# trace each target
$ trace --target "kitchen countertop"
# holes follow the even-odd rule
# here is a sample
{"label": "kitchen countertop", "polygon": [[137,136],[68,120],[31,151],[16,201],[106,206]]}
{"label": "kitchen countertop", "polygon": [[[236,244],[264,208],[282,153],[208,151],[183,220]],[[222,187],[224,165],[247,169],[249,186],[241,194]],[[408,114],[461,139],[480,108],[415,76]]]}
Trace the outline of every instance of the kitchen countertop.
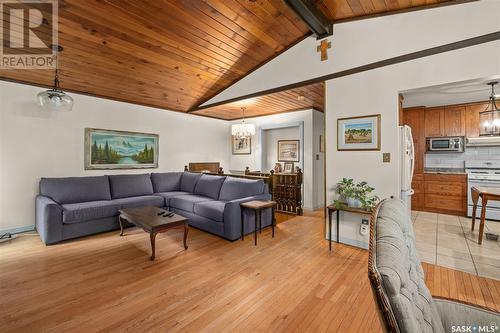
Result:
{"label": "kitchen countertop", "polygon": [[466,174],[465,169],[463,168],[424,168],[424,173],[441,174]]}

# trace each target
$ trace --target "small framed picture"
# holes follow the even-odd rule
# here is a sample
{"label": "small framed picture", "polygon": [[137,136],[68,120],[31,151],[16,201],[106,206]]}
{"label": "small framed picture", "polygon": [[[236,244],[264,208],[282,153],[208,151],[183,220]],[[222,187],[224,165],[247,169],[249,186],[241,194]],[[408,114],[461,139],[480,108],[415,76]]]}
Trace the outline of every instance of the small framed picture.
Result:
{"label": "small framed picture", "polygon": [[355,150],[359,151],[376,150],[380,150],[380,128],[381,114],[376,115],[364,116],[357,117],[343,118],[337,120],[337,129],[338,133],[337,150],[342,151]]}
{"label": "small framed picture", "polygon": [[232,154],[235,155],[250,155],[251,153],[251,137],[246,137],[240,138],[236,136],[232,135]]}
{"label": "small framed picture", "polygon": [[283,172],[286,173],[293,173],[294,171],[294,163],[292,162],[285,162],[284,165]]}
{"label": "small framed picture", "polygon": [[299,156],[300,140],[279,140],[278,143],[278,161],[283,162],[299,162]]}

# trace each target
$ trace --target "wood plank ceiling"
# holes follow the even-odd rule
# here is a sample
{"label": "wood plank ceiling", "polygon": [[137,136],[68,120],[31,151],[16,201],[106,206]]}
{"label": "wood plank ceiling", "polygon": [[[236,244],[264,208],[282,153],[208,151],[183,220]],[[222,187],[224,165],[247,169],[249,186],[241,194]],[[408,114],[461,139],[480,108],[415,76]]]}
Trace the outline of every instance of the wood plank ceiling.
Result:
{"label": "wood plank ceiling", "polygon": [[315,0],[316,7],[322,11],[324,15],[335,22],[351,20],[356,19],[394,12],[432,7],[438,5],[446,3],[455,3],[460,1],[452,0]]}
{"label": "wood plank ceiling", "polygon": [[242,107],[245,107],[245,117],[253,117],[295,111],[313,108],[322,112],[324,111],[324,83],[317,83],[310,85],[292,89],[275,93],[226,104],[192,112],[195,114],[203,115],[228,120],[243,119],[243,114]]}
{"label": "wood plank ceiling", "polygon": [[[306,24],[281,0],[66,0],[61,0],[59,11],[59,44],[65,48],[60,55],[60,81],[63,90],[182,112],[193,111],[200,105],[252,71],[310,34]],[[316,3],[333,20],[360,16],[382,11],[390,11],[441,1],[435,0],[323,0]],[[289,97],[294,94],[313,95],[307,107],[323,108],[319,101],[318,87],[313,86],[259,98],[257,105],[262,105],[261,114],[281,112],[298,107]],[[53,70],[11,70],[0,69],[0,79],[51,87],[53,80]],[[228,119],[239,118],[240,111],[231,105],[192,113]],[[256,106],[248,111],[257,116]]]}

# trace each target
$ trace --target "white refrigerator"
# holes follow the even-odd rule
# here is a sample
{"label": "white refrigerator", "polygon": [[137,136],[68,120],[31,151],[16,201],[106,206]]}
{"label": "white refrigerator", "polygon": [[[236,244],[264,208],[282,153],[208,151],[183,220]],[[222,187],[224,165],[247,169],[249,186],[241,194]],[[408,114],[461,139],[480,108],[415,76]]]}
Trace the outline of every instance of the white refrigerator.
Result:
{"label": "white refrigerator", "polygon": [[405,203],[410,211],[411,213],[411,197],[414,193],[414,190],[411,188],[414,170],[415,162],[415,154],[412,134],[410,126],[404,125],[399,127],[399,143],[401,160],[400,161],[400,181],[401,187],[400,196],[401,200]]}

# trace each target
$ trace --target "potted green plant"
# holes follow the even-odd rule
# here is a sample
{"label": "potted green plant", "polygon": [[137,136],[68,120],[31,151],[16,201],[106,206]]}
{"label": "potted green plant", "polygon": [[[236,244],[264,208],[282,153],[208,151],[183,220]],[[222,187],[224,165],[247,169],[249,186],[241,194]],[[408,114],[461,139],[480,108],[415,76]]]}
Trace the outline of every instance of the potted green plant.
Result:
{"label": "potted green plant", "polygon": [[359,208],[370,209],[375,206],[376,202],[378,201],[378,197],[370,194],[374,191],[374,188],[368,185],[368,183],[364,181],[356,184],[352,178],[343,178],[336,186],[336,191],[338,195],[339,199],[335,201],[335,204],[340,207],[346,204],[350,207],[355,208]]}

